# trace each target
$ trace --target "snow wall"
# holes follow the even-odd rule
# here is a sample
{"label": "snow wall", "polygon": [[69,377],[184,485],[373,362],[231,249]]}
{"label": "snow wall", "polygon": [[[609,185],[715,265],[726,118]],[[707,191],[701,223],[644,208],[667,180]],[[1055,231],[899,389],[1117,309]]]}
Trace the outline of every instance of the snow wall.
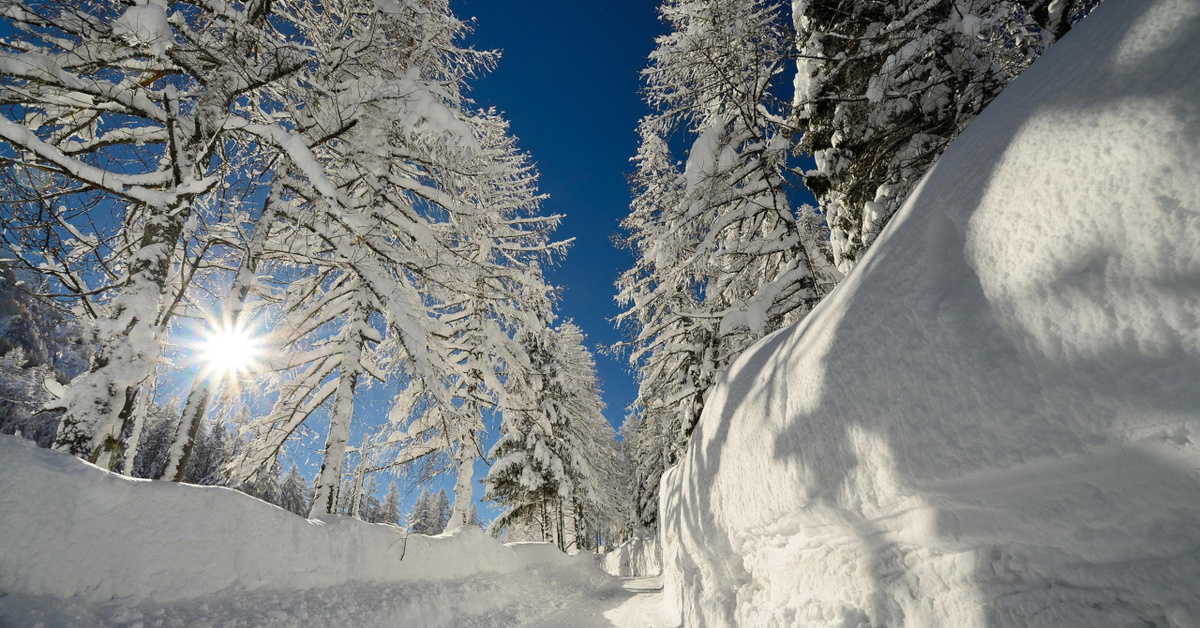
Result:
{"label": "snow wall", "polygon": [[666,592],[687,626],[1200,626],[1200,156],[1200,0],[1108,0],[1016,81],[955,141],[851,276],[805,320],[763,340],[734,363],[710,396],[683,463],[664,477],[661,504]]}
{"label": "snow wall", "polygon": [[662,574],[661,555],[661,547],[656,537],[643,531],[615,548],[611,551],[602,555],[600,562],[604,571],[615,576],[630,577],[656,576]]}
{"label": "snow wall", "polygon": [[343,517],[311,521],[231,489],[138,480],[112,474],[66,454],[36,448],[31,441],[0,434],[0,595],[80,597],[96,603],[114,598],[151,599],[160,602],[203,597],[217,592],[321,588],[354,582],[381,583],[448,581],[485,573],[508,574],[536,566],[558,566],[593,570],[589,556],[569,557],[546,543],[502,545],[473,526],[442,536],[405,535],[398,527],[369,524]]}

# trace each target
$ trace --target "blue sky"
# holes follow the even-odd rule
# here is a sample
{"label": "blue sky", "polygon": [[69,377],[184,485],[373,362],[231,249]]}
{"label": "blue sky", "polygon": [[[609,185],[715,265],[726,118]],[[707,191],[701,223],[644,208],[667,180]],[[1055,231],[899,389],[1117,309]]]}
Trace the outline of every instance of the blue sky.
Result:
{"label": "blue sky", "polygon": [[[590,346],[615,343],[620,337],[609,321],[618,311],[613,283],[620,272],[632,265],[632,258],[609,241],[628,209],[630,197],[626,176],[631,170],[629,159],[636,151],[636,123],[647,111],[639,96],[639,74],[662,28],[652,0],[613,0],[595,3],[552,0],[452,0],[452,10],[462,19],[476,18],[475,33],[468,41],[479,48],[502,50],[503,56],[496,71],[474,83],[472,97],[481,105],[497,107],[510,121],[523,149],[530,153],[541,171],[541,190],[551,196],[544,210],[567,216],[556,235],[561,239],[574,238],[572,249],[561,263],[549,273],[551,281],[565,289],[559,311],[563,318],[572,318],[587,332]],[[618,428],[637,389],[623,361],[596,353],[609,420]]]}

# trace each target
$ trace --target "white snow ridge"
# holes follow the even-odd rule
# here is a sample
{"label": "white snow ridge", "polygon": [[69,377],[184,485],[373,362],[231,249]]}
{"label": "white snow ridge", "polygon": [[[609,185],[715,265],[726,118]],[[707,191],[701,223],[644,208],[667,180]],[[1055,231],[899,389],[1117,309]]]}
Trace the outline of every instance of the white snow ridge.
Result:
{"label": "white snow ridge", "polygon": [[400,528],[333,516],[328,521],[308,520],[230,489],[137,480],[106,472],[69,455],[36,448],[31,441],[0,434],[0,626],[60,628],[191,626],[309,627],[338,626],[490,627],[524,625],[577,602],[583,594],[612,585],[588,555],[567,556],[548,543],[503,545],[472,526],[441,536],[405,535]]}
{"label": "white snow ridge", "polygon": [[1200,626],[1200,174],[1200,2],[1193,0],[1108,0],[1019,78],[956,140],[853,274],[803,322],[765,339],[735,363],[709,398],[685,460],[664,478],[662,510],[666,593],[688,626],[1123,626]]}

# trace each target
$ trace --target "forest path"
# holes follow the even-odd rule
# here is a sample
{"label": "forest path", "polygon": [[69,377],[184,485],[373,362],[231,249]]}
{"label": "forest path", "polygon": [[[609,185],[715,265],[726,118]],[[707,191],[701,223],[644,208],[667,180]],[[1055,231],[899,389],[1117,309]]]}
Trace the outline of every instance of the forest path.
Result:
{"label": "forest path", "polygon": [[610,585],[598,588],[586,594],[560,611],[531,624],[525,628],[549,628],[553,627],[576,628],[673,628],[677,625],[670,620],[663,608],[662,580],[660,576],[621,578]]}

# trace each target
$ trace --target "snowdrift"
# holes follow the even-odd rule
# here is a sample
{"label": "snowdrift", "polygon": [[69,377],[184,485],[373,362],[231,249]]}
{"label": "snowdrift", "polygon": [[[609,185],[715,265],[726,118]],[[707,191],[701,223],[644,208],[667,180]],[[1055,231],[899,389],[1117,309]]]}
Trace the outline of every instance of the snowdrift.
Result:
{"label": "snowdrift", "polygon": [[661,503],[666,587],[687,626],[1200,626],[1200,181],[1200,3],[1195,0],[1108,0],[1019,78],[955,141],[850,278],[806,320],[763,340],[733,365],[709,399],[685,460],[664,478]]}
{"label": "snowdrift", "polygon": [[[584,582],[603,578],[588,556],[569,557],[547,544],[502,545],[473,526],[445,536],[404,535],[399,528],[338,517],[310,521],[230,489],[152,482],[115,475],[67,455],[37,448],[21,438],[0,435],[0,621],[34,617],[28,609],[60,604],[64,597],[85,610],[119,599],[121,607],[155,606],[221,594],[245,595],[252,592],[301,591],[350,585],[405,584],[404,591],[418,590],[448,623],[427,615],[408,615],[418,625],[457,625],[454,603],[482,614],[488,605],[513,604],[513,595],[479,596],[487,588],[486,577],[540,569],[555,571],[553,579],[579,587]],[[472,582],[452,605],[429,583]],[[89,625],[115,613],[79,616],[77,625]],[[551,594],[541,581],[528,594]],[[197,621],[207,616],[203,608],[190,608]],[[321,625],[320,618],[309,615],[304,623]],[[71,620],[55,615],[50,625]],[[264,626],[270,615],[250,622]],[[230,610],[229,617],[247,618]]]}

